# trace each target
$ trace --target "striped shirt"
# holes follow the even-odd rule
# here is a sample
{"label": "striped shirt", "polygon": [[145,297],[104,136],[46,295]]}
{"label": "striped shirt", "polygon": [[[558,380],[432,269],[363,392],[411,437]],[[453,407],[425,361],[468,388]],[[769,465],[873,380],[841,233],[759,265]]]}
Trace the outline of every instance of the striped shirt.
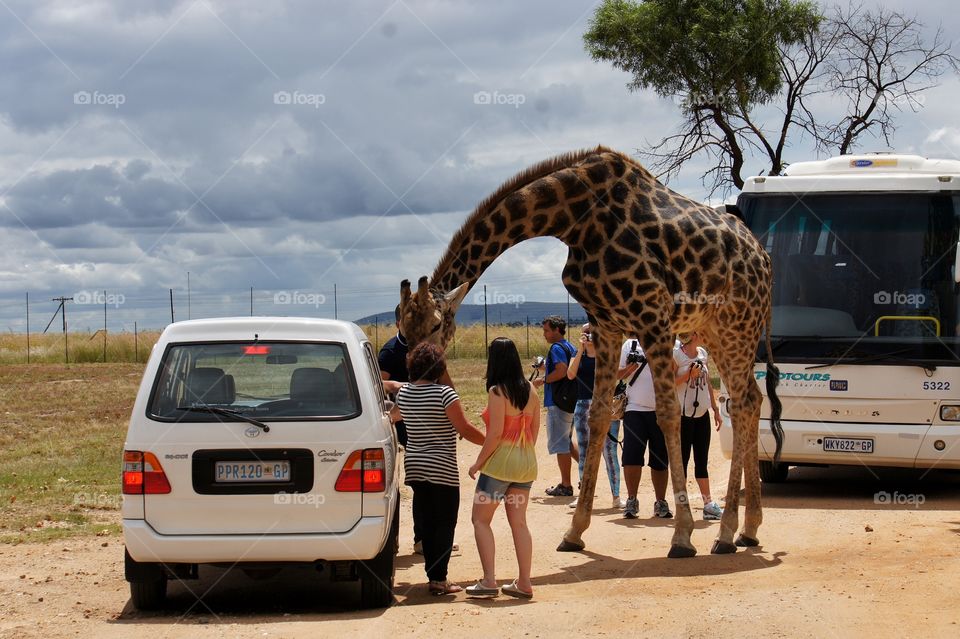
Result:
{"label": "striped shirt", "polygon": [[459,487],[459,472],[457,462],[457,436],[455,428],[446,415],[445,409],[460,398],[451,387],[440,384],[406,384],[399,390],[397,397],[397,403],[407,430],[407,442],[404,459],[405,483],[420,481],[449,486]]}

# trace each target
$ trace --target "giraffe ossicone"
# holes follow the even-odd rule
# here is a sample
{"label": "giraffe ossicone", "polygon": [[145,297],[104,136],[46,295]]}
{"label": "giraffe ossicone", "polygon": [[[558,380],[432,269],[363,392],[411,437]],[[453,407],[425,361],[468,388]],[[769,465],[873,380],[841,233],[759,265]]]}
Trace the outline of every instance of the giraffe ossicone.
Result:
{"label": "giraffe ossicone", "polygon": [[[628,156],[601,146],[548,159],[514,176],[479,204],[453,238],[430,278],[420,277],[416,294],[406,279],[401,285],[401,330],[411,347],[425,340],[445,347],[454,339],[456,311],[466,294],[492,262],[507,249],[532,237],[553,236],[565,243],[569,252],[562,276],[565,287],[583,307],[595,329],[596,367],[593,408],[589,418],[590,439],[576,511],[558,551],[583,550],[582,534],[589,526],[602,445],[609,425],[609,408],[624,334],[641,341],[654,382],[657,419],[666,439],[677,517],[668,557],[691,557],[697,552],[690,540],[693,524],[680,453],[680,409],[674,389],[673,353],[675,333],[699,331],[726,387],[734,440],[725,508],[712,553],[735,552],[738,545],[755,547],[762,517],[758,456],[758,429],[762,397],[753,372],[762,335],[766,334],[766,385],[777,459],[782,445],[781,406],[775,390],[780,375],[772,361],[770,341],[772,261],[740,219],[679,195],[658,182],[652,174]],[[744,525],[737,540],[741,476],[746,489]]]}

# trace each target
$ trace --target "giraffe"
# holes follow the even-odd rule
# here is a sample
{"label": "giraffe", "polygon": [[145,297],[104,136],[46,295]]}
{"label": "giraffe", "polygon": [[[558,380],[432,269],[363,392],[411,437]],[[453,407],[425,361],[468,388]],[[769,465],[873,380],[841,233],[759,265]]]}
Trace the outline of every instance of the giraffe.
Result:
{"label": "giraffe", "polygon": [[[561,277],[569,294],[583,306],[597,330],[594,398],[612,398],[623,333],[641,341],[654,381],[657,419],[666,439],[677,518],[668,558],[691,557],[697,553],[690,539],[693,525],[680,454],[680,410],[675,391],[673,360],[674,333],[696,331],[701,334],[728,391],[734,443],[725,509],[712,553],[735,553],[738,546],[758,546],[757,531],[762,521],[757,441],[762,396],[752,373],[761,335],[766,328],[767,384],[778,461],[782,442],[780,403],[775,391],[780,374],[772,360],[770,342],[772,261],[746,226],[736,217],[685,198],[660,184],[650,172],[626,155],[601,146],[550,158],[517,174],[479,204],[456,234],[430,277],[420,277],[415,294],[406,279],[401,284],[401,328],[411,347],[424,340],[445,347],[454,338],[456,309],[487,267],[505,250],[531,237],[554,236],[570,249]],[[557,551],[579,551],[586,548],[581,536],[589,526],[601,450],[610,419],[605,403],[595,400],[589,419],[590,439],[576,512]],[[742,473],[746,490],[744,526],[735,542]]]}

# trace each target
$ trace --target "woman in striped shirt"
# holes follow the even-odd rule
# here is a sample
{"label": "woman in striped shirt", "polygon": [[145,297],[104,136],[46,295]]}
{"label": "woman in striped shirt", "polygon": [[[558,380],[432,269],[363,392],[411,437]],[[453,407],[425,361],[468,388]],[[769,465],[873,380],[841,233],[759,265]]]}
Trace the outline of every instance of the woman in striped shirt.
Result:
{"label": "woman in striped shirt", "polygon": [[448,566],[453,543],[459,505],[459,474],[457,462],[457,434],[478,445],[483,444],[485,436],[467,420],[457,394],[451,387],[437,383],[447,370],[443,351],[436,345],[422,342],[407,355],[407,366],[411,382],[401,388],[397,395],[397,404],[407,429],[407,440],[404,459],[405,483],[413,489],[413,517],[416,528],[422,532],[423,555],[431,594],[442,595],[459,592],[463,588],[447,580]]}

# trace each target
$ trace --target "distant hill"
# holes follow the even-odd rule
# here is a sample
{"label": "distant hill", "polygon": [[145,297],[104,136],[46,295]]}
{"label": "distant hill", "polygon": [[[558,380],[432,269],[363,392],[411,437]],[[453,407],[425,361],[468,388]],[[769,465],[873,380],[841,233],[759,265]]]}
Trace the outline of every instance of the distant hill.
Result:
{"label": "distant hill", "polygon": [[[551,315],[558,315],[566,320],[568,307],[565,302],[524,302],[517,304],[488,304],[487,309],[488,323],[494,325],[525,325],[528,318],[531,325],[539,325],[544,317]],[[462,304],[458,310],[456,317],[458,323],[464,325],[480,323],[484,322],[484,305]],[[395,322],[393,310],[361,318],[353,321],[361,325],[377,323],[393,325]],[[576,325],[586,322],[586,312],[575,302],[571,301],[569,307],[570,323]]]}

